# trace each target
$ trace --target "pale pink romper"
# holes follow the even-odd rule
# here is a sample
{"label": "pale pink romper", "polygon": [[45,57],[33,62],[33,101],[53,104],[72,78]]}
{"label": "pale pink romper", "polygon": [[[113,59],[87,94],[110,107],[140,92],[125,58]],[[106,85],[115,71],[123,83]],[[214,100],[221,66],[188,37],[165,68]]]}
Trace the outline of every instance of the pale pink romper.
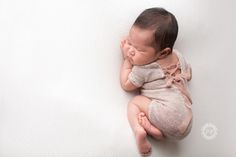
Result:
{"label": "pale pink romper", "polygon": [[[163,134],[169,139],[181,139],[188,135],[191,129],[192,125],[192,113],[191,106],[192,102],[188,90],[187,83],[191,78],[191,68],[189,64],[185,60],[181,53],[175,50],[172,52],[175,53],[179,60],[177,64],[171,65],[164,69],[156,62],[141,66],[134,66],[128,78],[135,86],[140,87],[141,91],[141,95],[148,97],[152,100],[149,105],[148,118],[153,125],[162,131]],[[180,74],[176,74],[177,69],[181,71]]]}

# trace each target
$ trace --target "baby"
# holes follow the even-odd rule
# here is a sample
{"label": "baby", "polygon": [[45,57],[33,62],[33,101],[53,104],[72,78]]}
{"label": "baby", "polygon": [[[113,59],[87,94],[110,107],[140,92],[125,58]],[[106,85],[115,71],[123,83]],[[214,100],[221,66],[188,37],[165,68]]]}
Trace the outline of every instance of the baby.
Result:
{"label": "baby", "polygon": [[174,15],[162,8],[151,8],[145,10],[138,16],[130,30],[129,35],[120,44],[124,60],[121,70],[120,79],[122,88],[126,91],[131,91],[136,89],[140,89],[140,95],[134,97],[128,104],[128,119],[135,136],[137,145],[139,150],[142,155],[151,155],[151,146],[147,139],[147,134],[158,140],[166,139],[177,140],[184,138],[189,134],[192,124],[192,115],[191,106],[192,102],[187,87],[187,83],[191,78],[191,67],[185,60],[181,53],[173,49],[173,46],[177,37],[178,31],[178,26],[177,21]]}

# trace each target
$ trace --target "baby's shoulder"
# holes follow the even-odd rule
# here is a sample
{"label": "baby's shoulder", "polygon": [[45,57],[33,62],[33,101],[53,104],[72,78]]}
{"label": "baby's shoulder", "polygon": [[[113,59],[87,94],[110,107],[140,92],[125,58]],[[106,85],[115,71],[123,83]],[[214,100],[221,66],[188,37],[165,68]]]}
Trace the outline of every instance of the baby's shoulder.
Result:
{"label": "baby's shoulder", "polygon": [[156,78],[155,79],[161,78],[163,77],[163,73],[160,66],[159,65],[155,63],[151,63],[151,64],[139,66],[134,66],[132,70],[134,71],[132,72],[139,73],[139,75],[141,75],[146,79],[144,80],[149,80],[150,78],[152,79]]}

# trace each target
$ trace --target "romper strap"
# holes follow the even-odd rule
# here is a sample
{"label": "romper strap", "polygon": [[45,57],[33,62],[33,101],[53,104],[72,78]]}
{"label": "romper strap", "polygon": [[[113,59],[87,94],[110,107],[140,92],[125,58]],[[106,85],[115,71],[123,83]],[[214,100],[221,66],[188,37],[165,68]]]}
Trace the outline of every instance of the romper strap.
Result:
{"label": "romper strap", "polygon": [[[191,100],[189,92],[187,91],[185,87],[185,83],[187,79],[188,76],[187,75],[185,72],[181,71],[181,67],[179,61],[177,64],[171,65],[167,67],[163,68],[164,73],[166,77],[167,82],[166,84],[169,89],[173,84],[181,91],[181,92],[189,101],[192,105],[192,100]],[[176,74],[177,70],[180,70],[180,74]]]}

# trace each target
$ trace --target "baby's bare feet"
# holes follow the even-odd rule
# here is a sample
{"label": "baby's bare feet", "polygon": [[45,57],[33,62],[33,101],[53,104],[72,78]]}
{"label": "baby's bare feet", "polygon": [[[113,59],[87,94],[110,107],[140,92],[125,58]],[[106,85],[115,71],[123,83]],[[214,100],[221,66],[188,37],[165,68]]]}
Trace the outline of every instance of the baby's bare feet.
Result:
{"label": "baby's bare feet", "polygon": [[158,140],[162,140],[164,138],[160,130],[153,126],[149,121],[145,114],[146,113],[140,112],[138,115],[138,120],[140,125],[146,130],[148,134],[152,136],[156,139]]}
{"label": "baby's bare feet", "polygon": [[147,156],[151,155],[152,150],[151,145],[147,139],[146,135],[147,136],[146,130],[145,132],[144,128],[140,127],[137,130],[136,128],[135,135],[136,141],[138,146],[139,152],[140,152],[142,156]]}

